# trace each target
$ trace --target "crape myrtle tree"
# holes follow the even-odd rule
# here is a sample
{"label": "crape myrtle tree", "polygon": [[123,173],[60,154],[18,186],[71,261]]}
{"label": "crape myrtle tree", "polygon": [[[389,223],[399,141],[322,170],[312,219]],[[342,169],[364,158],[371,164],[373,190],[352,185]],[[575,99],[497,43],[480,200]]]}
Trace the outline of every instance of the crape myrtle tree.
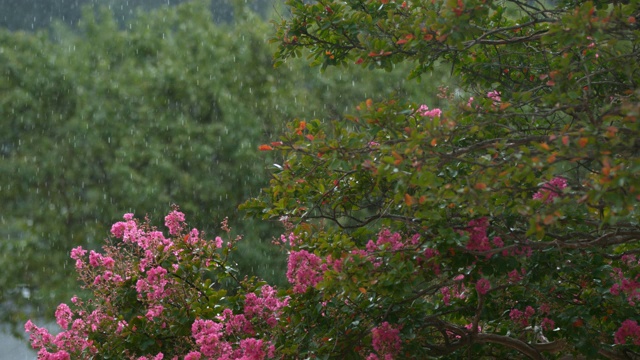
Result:
{"label": "crape myrtle tree", "polygon": [[[353,114],[330,122],[310,118],[293,121],[279,139],[259,145],[258,149],[280,158],[268,189],[242,206],[256,215],[282,221],[285,231],[277,243],[288,252],[287,279],[291,286],[275,294],[274,289],[255,280],[233,279],[226,254],[235,248],[235,238],[204,241],[200,233],[185,226],[184,215],[175,208],[165,219],[169,237],[128,215],[111,229],[112,237],[102,253],[76,248],[71,252],[85,286],[94,291],[94,298],[59,306],[56,315],[63,332],[55,336],[29,322],[26,327],[41,358],[97,358],[124,357],[197,359],[332,358],[348,359],[457,358],[585,358],[634,359],[640,357],[640,329],[637,303],[640,299],[638,204],[640,198],[638,124],[638,7],[637,3],[568,1],[540,2],[476,0],[374,1],[288,1],[291,16],[277,25],[278,59],[284,61],[307,53],[314,64],[356,66],[393,70],[401,62],[413,64],[412,77],[424,77],[440,61],[463,80],[459,91],[441,91],[439,105],[397,97],[381,101],[364,100]],[[236,291],[225,292],[217,282],[230,279],[238,284]]]}
{"label": "crape myrtle tree", "polygon": [[580,354],[589,358],[640,358],[640,326],[637,321],[640,295],[638,203],[640,199],[639,112],[640,49],[637,2],[603,1],[501,1],[483,0],[365,1],[359,0],[306,2],[290,0],[291,17],[278,24],[278,60],[292,59],[308,49],[313,64],[392,69],[402,61],[414,65],[410,77],[423,78],[439,61],[462,79],[461,91],[450,93],[438,108],[430,103],[412,103],[400,98],[379,102],[365,101],[349,119],[328,123],[312,120],[295,121],[281,140],[261,147],[282,153],[282,170],[274,173],[270,188],[259,198],[244,205],[267,217],[280,217],[294,225],[298,239],[291,243],[288,278],[294,282],[285,341],[300,344],[287,348],[289,356],[396,358],[523,357],[538,359]]}

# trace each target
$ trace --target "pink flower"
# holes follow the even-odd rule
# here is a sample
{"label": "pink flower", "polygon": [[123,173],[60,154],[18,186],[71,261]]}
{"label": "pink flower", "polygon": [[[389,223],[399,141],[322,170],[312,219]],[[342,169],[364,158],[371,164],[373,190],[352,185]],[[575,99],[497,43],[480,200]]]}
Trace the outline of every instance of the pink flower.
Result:
{"label": "pink flower", "polygon": [[202,355],[199,353],[201,352],[193,351],[191,352],[190,352],[185,356],[184,360],[200,360]]}
{"label": "pink flower", "polygon": [[185,225],[184,223],[185,219],[185,214],[176,210],[171,211],[165,218],[165,225],[169,230],[170,235],[178,235]]}
{"label": "pink flower", "polygon": [[118,320],[116,332],[119,333],[120,333],[125,329],[128,324],[125,320],[120,320],[119,322]]}
{"label": "pink flower", "polygon": [[494,246],[499,248],[504,246],[504,242],[503,241],[500,237],[496,236],[497,237],[494,237],[492,241]]}
{"label": "pink flower", "polygon": [[491,245],[487,236],[487,230],[489,225],[489,221],[486,217],[482,217],[477,219],[471,220],[468,224],[467,230],[469,234],[469,239],[466,246],[467,250],[478,251],[486,251],[491,249]]}
{"label": "pink flower", "polygon": [[487,96],[488,98],[494,101],[494,104],[499,103],[501,100],[500,92],[494,90],[489,92],[488,91]]}
{"label": "pink flower", "polygon": [[223,325],[211,320],[202,320],[198,319],[192,325],[192,335],[196,343],[200,348],[199,352],[206,357],[217,358],[222,356],[225,354],[232,354],[232,348],[230,344],[223,340]]}
{"label": "pink flower", "polygon": [[89,264],[94,267],[100,266],[101,264],[101,258],[102,258],[101,254],[98,253],[92,250],[90,251],[89,260]]}
{"label": "pink flower", "polygon": [[29,336],[31,345],[35,349],[44,348],[45,346],[53,341],[53,336],[49,333],[47,329],[38,327],[29,320],[25,324],[25,331],[31,333]]}
{"label": "pink flower", "polygon": [[267,354],[264,350],[263,342],[264,341],[260,339],[248,338],[240,341],[240,348],[243,353],[242,359],[251,360],[261,360],[265,358]]}
{"label": "pink flower", "polygon": [[371,253],[372,253],[378,250],[378,246],[372,241],[374,240],[369,240],[367,244],[366,245],[366,250]]}
{"label": "pink flower", "polygon": [[545,317],[541,322],[541,327],[545,330],[551,331],[552,330],[555,328],[555,323],[554,321],[550,319]]}
{"label": "pink flower", "polygon": [[165,308],[161,305],[155,305],[151,307],[150,307],[145,315],[148,320],[151,321],[155,318],[159,317],[162,313],[164,309]]}
{"label": "pink flower", "polygon": [[84,263],[82,259],[85,255],[88,252],[85,250],[80,246],[77,247],[71,250],[71,254],[70,255],[71,259],[77,260],[75,265],[76,269],[81,269],[84,267]]}
{"label": "pink flower", "polygon": [[451,293],[448,287],[444,287],[440,289],[440,291],[443,296],[443,301],[446,307],[447,306],[450,304],[451,294]]}
{"label": "pink flower", "polygon": [[67,305],[63,303],[58,306],[58,307],[55,313],[56,321],[59,326],[63,329],[66,330],[71,320],[73,315],[68,305]]}
{"label": "pink flower", "polygon": [[627,301],[631,306],[635,306],[636,302],[640,301],[640,282],[630,278],[626,278],[620,268],[613,268],[613,273],[610,275],[615,278],[619,282],[612,285],[610,289],[610,294],[617,296],[623,294],[627,296]]}
{"label": "pink flower", "polygon": [[113,224],[111,228],[111,232],[113,236],[120,239],[123,238],[127,225],[125,222],[118,222],[114,224]]}
{"label": "pink flower", "polygon": [[196,245],[199,239],[199,231],[195,228],[191,230],[187,239],[187,243],[191,245]]}
{"label": "pink flower", "polygon": [[556,177],[541,186],[540,190],[533,195],[533,199],[544,201],[545,203],[549,203],[553,202],[553,199],[560,196],[563,189],[567,188],[567,180],[561,177]]}
{"label": "pink flower", "polygon": [[402,249],[405,245],[402,241],[402,237],[398,232],[392,233],[387,229],[382,229],[378,234],[378,238],[375,244],[379,247],[382,247],[384,244],[390,244],[384,248],[388,249],[395,250],[394,251]]}
{"label": "pink flower", "polygon": [[508,277],[509,281],[513,283],[517,283],[521,281],[523,277],[520,274],[516,269],[514,269],[508,273]]}
{"label": "pink flower", "polygon": [[375,351],[380,355],[388,355],[393,356],[399,353],[401,349],[401,340],[399,335],[400,331],[399,329],[392,326],[387,322],[383,322],[379,327],[372,329],[372,345]]}
{"label": "pink flower", "polygon": [[321,263],[321,259],[316,255],[305,250],[299,251],[291,251],[288,262],[288,269],[286,275],[289,282],[294,285],[293,290],[296,293],[304,293],[308,287],[313,287],[322,280],[322,275],[320,267]]}
{"label": "pink flower", "polygon": [[483,279],[479,279],[476,284],[476,290],[477,290],[479,294],[484,295],[490,290],[491,286],[491,285],[488,279],[482,278]]}
{"label": "pink flower", "polygon": [[426,105],[421,105],[418,109],[419,114],[424,117],[428,117],[432,118],[436,117],[440,117],[442,113],[441,109],[437,108],[430,110],[429,109]]}
{"label": "pink flower", "polygon": [[136,289],[138,292],[140,298],[146,293],[148,300],[156,300],[163,299],[167,294],[165,288],[169,283],[169,281],[166,277],[168,271],[162,267],[158,266],[147,271],[147,277],[143,279],[139,279],[136,284]]}
{"label": "pink flower", "polygon": [[531,306],[527,306],[525,310],[525,312],[523,312],[517,309],[513,309],[511,310],[509,315],[512,321],[518,324],[523,327],[528,326],[529,324],[529,319],[534,315],[535,311]]}
{"label": "pink flower", "polygon": [[219,236],[217,236],[214,241],[215,241],[215,245],[218,249],[222,247],[223,241],[221,237]]}
{"label": "pink flower", "polygon": [[467,107],[471,108],[472,104],[473,100],[474,102],[474,97],[470,97],[468,100],[467,105]]}
{"label": "pink flower", "polygon": [[635,320],[627,319],[622,324],[620,328],[616,331],[614,336],[614,340],[616,344],[625,344],[628,340],[632,341],[634,345],[640,345],[640,326]]}

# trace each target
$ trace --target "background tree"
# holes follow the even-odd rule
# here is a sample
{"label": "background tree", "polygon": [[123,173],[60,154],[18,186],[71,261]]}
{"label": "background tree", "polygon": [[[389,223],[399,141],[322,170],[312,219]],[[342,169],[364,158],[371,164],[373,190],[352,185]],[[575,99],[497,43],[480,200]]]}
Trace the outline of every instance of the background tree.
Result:
{"label": "background tree", "polygon": [[52,29],[35,33],[1,31],[0,36],[0,118],[3,130],[0,136],[1,172],[0,195],[3,205],[0,250],[0,313],[2,320],[14,322],[24,318],[24,311],[44,310],[72,297],[76,287],[68,256],[68,249],[80,245],[90,249],[98,247],[107,232],[107,225],[126,211],[153,216],[173,203],[179,203],[193,224],[205,231],[213,231],[223,217],[228,215],[234,230],[247,236],[236,257],[241,275],[257,274],[275,284],[284,282],[285,257],[269,245],[275,234],[273,224],[241,219],[235,207],[267,184],[266,164],[274,164],[258,154],[257,145],[272,140],[282,127],[282,120],[309,113],[339,115],[365,97],[381,97],[395,91],[418,97],[427,92],[424,85],[404,88],[402,74],[383,74],[368,78],[369,72],[328,72],[324,76],[300,64],[289,64],[273,71],[272,47],[264,41],[272,27],[249,9],[238,6],[234,23],[214,23],[208,3],[200,1],[140,14],[124,23],[111,10],[87,8],[77,28],[58,24]]}

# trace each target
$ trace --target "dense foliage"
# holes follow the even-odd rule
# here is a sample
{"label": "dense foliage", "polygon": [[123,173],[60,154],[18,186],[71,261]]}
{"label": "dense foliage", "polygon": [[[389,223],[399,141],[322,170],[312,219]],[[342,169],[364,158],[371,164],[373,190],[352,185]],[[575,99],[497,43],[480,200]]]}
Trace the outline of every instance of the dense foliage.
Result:
{"label": "dense foliage", "polygon": [[[75,284],[67,249],[80,245],[90,249],[99,248],[109,223],[127,211],[152,215],[176,202],[202,230],[211,231],[225,215],[248,240],[237,245],[242,249],[236,259],[241,274],[257,273],[274,284],[284,283],[285,258],[269,246],[275,230],[274,225],[242,219],[235,207],[267,184],[268,175],[256,145],[271,139],[282,129],[282,121],[309,112],[338,116],[364,96],[382,96],[402,87],[402,74],[389,74],[366,80],[359,74],[339,72],[320,78],[317,71],[298,65],[273,70],[273,49],[265,40],[272,27],[248,9],[238,5],[236,22],[217,24],[212,21],[208,2],[201,1],[141,14],[124,25],[106,8],[96,12],[88,7],[78,27],[57,26],[44,33],[0,32],[0,168],[0,199],[3,204],[0,249],[0,320],[22,322],[22,312],[48,309],[73,295]],[[335,95],[326,91],[327,87],[340,89]],[[423,91],[419,86],[411,87],[414,94]]]}
{"label": "dense foliage", "polygon": [[[638,305],[638,203],[640,196],[638,125],[639,38],[637,2],[581,1],[534,2],[475,0],[455,1],[352,1],[288,2],[294,16],[279,25],[279,59],[297,56],[301,49],[310,49],[319,65],[358,64],[372,68],[387,68],[404,61],[414,64],[413,76],[421,76],[440,60],[461,76],[466,95],[448,94],[442,110],[400,100],[366,103],[349,120],[325,125],[318,121],[297,122],[274,148],[284,152],[283,165],[265,196],[247,205],[272,217],[287,217],[304,239],[297,248],[320,258],[322,263],[354,263],[327,271],[314,289],[289,303],[298,309],[298,331],[286,334],[300,339],[299,354],[354,354],[371,340],[362,334],[386,321],[399,330],[399,348],[415,357],[468,355],[504,358],[509,354],[540,358],[554,354],[580,353],[588,357],[630,358],[639,356]],[[398,241],[380,241],[380,234],[390,231],[404,234]],[[323,301],[328,306],[302,310],[306,304]]]}
{"label": "dense foliage", "polygon": [[[640,326],[637,318],[640,283],[638,204],[640,200],[639,115],[640,8],[637,2],[560,0],[549,3],[511,0],[321,1],[312,3],[290,0],[291,17],[278,24],[276,58],[283,61],[310,51],[313,63],[327,67],[339,65],[394,69],[394,64],[413,63],[412,77],[422,77],[440,60],[463,80],[459,91],[440,91],[440,105],[401,98],[362,102],[354,114],[328,122],[305,119],[292,122],[279,140],[263,143],[258,149],[280,157],[268,189],[242,206],[257,216],[283,221],[286,230],[279,243],[288,250],[287,287],[276,298],[271,287],[258,293],[258,284],[239,286],[235,297],[207,296],[215,287],[206,287],[199,268],[227,277],[216,239],[199,246],[199,233],[187,232],[181,214],[174,211],[165,218],[172,239],[158,233],[150,237],[146,230],[127,237],[121,229],[138,229],[130,214],[112,228],[113,237],[123,239],[122,250],[106,248],[104,256],[139,265],[111,285],[103,283],[109,267],[103,262],[90,265],[99,272],[82,280],[114,291],[96,294],[92,308],[59,309],[58,323],[68,330],[55,338],[28,322],[27,327],[42,356],[100,357],[104,344],[126,343],[117,355],[106,351],[104,358],[116,355],[160,359],[365,358],[369,360],[403,358],[560,358],[569,355],[588,358],[633,359],[640,358]],[[208,297],[196,301],[190,290],[184,290],[187,312],[165,318],[164,308],[175,308],[171,290],[163,297],[150,290],[157,281],[170,289],[192,288]],[[132,242],[150,253],[137,256],[125,249]],[[87,272],[81,249],[75,249],[81,275]],[[141,303],[134,313],[129,302],[119,303],[128,294]],[[67,344],[64,336],[78,337],[81,346]],[[107,331],[124,319],[121,331]],[[147,330],[140,335],[134,318]],[[144,340],[127,342],[132,337],[145,335]],[[73,319],[79,327],[66,327]]]}

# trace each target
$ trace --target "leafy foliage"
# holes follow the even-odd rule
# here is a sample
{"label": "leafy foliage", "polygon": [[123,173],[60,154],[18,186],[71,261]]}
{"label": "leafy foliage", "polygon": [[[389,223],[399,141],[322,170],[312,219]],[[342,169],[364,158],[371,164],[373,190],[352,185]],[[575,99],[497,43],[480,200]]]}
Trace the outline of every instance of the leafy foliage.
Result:
{"label": "leafy foliage", "polygon": [[[637,348],[613,334],[637,314],[638,229],[638,72],[635,63],[638,58],[638,5],[613,2],[559,2],[555,6],[514,1],[325,1],[314,3],[288,1],[294,16],[278,24],[279,59],[297,57],[302,49],[310,49],[316,63],[326,66],[353,63],[381,69],[405,61],[414,63],[413,77],[422,75],[440,60],[462,78],[462,88],[470,97],[448,94],[441,114],[403,99],[362,103],[354,116],[327,124],[315,120],[294,122],[273,150],[282,152],[283,163],[264,195],[243,205],[266,218],[284,218],[296,225],[296,233],[303,238],[295,249],[319,256],[325,266],[341,260],[342,270],[329,271],[307,296],[295,300],[299,330],[293,333],[296,355],[353,356],[371,340],[363,335],[386,321],[399,327],[404,351],[414,357],[438,356],[456,358],[462,355],[505,358],[519,353],[534,359],[570,353],[613,358],[638,357]],[[403,239],[420,238],[396,248],[379,243],[382,229],[401,232]],[[304,305],[324,301],[328,307],[303,311]],[[331,314],[323,323],[321,314]]]}

